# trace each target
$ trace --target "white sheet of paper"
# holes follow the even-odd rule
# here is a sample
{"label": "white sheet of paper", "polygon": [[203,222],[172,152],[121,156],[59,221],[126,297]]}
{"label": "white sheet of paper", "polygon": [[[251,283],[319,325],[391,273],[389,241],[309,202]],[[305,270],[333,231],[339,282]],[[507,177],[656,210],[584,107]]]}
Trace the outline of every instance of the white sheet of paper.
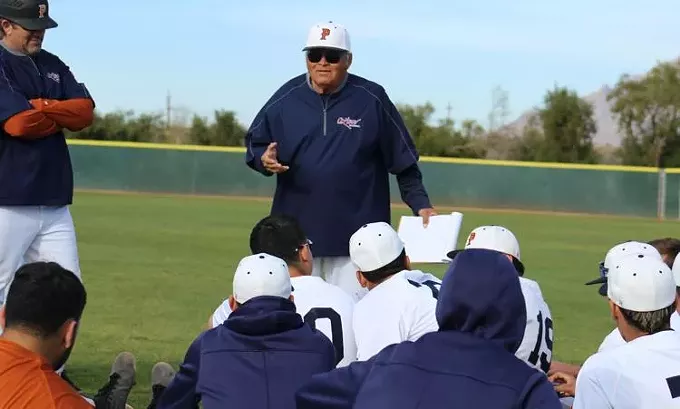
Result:
{"label": "white sheet of paper", "polygon": [[452,214],[432,216],[427,227],[423,227],[422,218],[417,216],[402,216],[398,228],[398,234],[404,243],[407,255],[412,263],[447,263],[450,261],[446,255],[450,251],[456,248],[463,217],[462,213],[456,212],[450,213]]}

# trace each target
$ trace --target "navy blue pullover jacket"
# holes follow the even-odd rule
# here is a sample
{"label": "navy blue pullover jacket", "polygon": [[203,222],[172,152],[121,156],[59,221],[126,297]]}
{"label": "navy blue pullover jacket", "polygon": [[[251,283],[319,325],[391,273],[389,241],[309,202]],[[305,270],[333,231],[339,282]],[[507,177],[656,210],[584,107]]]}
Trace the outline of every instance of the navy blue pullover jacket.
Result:
{"label": "navy blue pullover jacket", "polygon": [[387,347],[368,361],[355,363],[328,373],[316,375],[297,394],[298,409],[456,409],[561,409],[559,398],[545,375],[514,356],[522,340],[526,321],[526,309],[517,274],[512,264],[505,256],[491,250],[471,249],[462,252],[453,260],[443,280],[436,309],[436,317],[440,327],[439,331],[427,334],[414,342],[405,342]]}
{"label": "navy blue pullover jacket", "polygon": [[271,214],[287,214],[296,218],[313,243],[313,251],[316,256],[349,256],[349,237],[365,223],[381,221],[391,223],[389,173],[396,174],[402,198],[415,214],[421,209],[431,207],[418,165],[419,157],[412,140],[396,108],[380,85],[350,73],[343,86],[336,92],[329,95],[320,95],[310,87],[307,75],[303,74],[290,80],[275,93],[257,115],[246,135],[246,164],[266,176],[272,175],[263,168],[261,157],[270,142],[277,142],[279,163],[289,166],[289,170],[278,175]]}
{"label": "navy blue pullover jacket", "polygon": [[172,382],[163,393],[157,405],[157,409],[194,409],[200,400],[204,409],[232,408],[247,409],[295,409],[294,392],[314,374],[326,372],[335,367],[335,353],[331,341],[322,333],[305,324],[297,313],[293,302],[279,297],[256,297],[243,304],[233,312],[223,324],[202,334],[192,343],[180,368]]}
{"label": "navy blue pullover jacket", "polygon": [[[71,204],[73,197],[73,174],[71,161],[64,134],[60,131],[45,138],[30,140],[11,137],[0,129],[0,206],[27,205],[62,206]],[[33,108],[28,100],[38,98],[62,100],[77,98],[92,98],[85,86],[77,81],[67,65],[56,56],[44,50],[33,56],[19,55],[0,45],[0,124],[16,114]]]}

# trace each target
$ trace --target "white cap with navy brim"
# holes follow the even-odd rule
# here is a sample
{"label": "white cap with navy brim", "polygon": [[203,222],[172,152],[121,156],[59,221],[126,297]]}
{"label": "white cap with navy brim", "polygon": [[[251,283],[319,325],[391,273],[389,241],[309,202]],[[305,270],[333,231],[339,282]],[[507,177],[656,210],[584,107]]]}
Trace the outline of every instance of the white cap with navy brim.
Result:
{"label": "white cap with navy brim", "polygon": [[351,260],[360,271],[365,272],[371,272],[383,267],[395,260],[404,250],[404,244],[398,234],[391,225],[385,222],[375,222],[364,225],[360,228],[350,237],[349,250]]}
{"label": "white cap with navy brim", "polygon": [[[511,256],[515,259],[514,263],[520,272],[524,273],[524,266],[521,260],[519,243],[513,232],[503,226],[495,225],[485,225],[478,227],[471,231],[466,240],[464,249],[485,249],[497,251]],[[453,250],[446,255],[452,260],[460,250]]]}
{"label": "white cap with navy brim", "polygon": [[260,296],[271,296],[289,299],[292,287],[288,267],[285,261],[277,257],[264,253],[260,253],[248,256],[241,260],[234,275],[233,284],[233,296],[238,303],[242,304],[253,298]]}
{"label": "white cap with navy brim", "polygon": [[609,268],[607,275],[607,296],[613,303],[626,310],[638,312],[649,312],[661,310],[672,305],[676,298],[676,283],[673,273],[666,263],[657,257],[636,253],[617,258]]}

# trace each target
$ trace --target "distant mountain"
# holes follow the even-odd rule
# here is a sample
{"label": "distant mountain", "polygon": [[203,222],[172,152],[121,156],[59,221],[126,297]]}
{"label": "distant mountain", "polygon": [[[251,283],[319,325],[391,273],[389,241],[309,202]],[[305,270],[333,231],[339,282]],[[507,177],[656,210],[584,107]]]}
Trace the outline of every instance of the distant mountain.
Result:
{"label": "distant mountain", "polygon": [[[611,113],[611,107],[614,101],[607,101],[607,97],[614,87],[605,85],[596,91],[581,97],[585,100],[593,105],[594,116],[597,126],[597,130],[593,141],[596,146],[604,146],[609,145],[613,147],[619,147],[624,136],[618,132],[618,125]],[[528,122],[532,115],[536,115],[536,110],[532,110],[524,113],[514,121],[506,125],[505,128],[515,132],[521,132],[524,127]],[[643,76],[631,76],[631,78],[636,79]]]}

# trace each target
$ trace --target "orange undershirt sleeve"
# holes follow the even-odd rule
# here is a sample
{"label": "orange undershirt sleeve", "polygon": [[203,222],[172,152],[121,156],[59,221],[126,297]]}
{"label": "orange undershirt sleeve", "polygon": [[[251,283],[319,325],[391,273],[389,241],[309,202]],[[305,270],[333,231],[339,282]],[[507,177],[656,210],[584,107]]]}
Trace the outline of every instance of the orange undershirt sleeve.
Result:
{"label": "orange undershirt sleeve", "polygon": [[92,100],[85,98],[77,98],[68,100],[34,99],[29,101],[34,109],[23,111],[9,118],[4,125],[5,132],[11,136],[17,138],[34,139],[48,136],[57,132],[64,128],[74,131],[79,131],[91,125],[94,117],[94,106]]}
{"label": "orange undershirt sleeve", "polygon": [[43,113],[49,118],[55,121],[61,127],[74,131],[79,131],[91,125],[94,118],[94,105],[91,99],[84,98],[76,98],[63,101],[45,99],[31,100],[32,105]]}
{"label": "orange undershirt sleeve", "polygon": [[56,122],[48,117],[42,112],[35,109],[31,109],[19,113],[11,117],[5,122],[4,127],[5,132],[11,136],[16,138],[35,139],[48,136],[59,131],[61,128]]}

